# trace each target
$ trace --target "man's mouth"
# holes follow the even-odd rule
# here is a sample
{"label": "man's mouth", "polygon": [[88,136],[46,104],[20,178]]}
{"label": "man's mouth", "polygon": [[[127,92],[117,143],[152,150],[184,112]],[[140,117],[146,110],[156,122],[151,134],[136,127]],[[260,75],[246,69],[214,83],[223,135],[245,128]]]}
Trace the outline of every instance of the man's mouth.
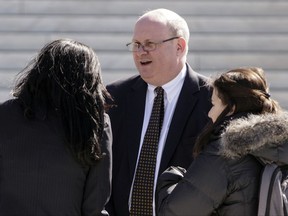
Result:
{"label": "man's mouth", "polygon": [[139,62],[141,63],[139,64],[143,65],[147,65],[153,62],[149,60],[144,60]]}

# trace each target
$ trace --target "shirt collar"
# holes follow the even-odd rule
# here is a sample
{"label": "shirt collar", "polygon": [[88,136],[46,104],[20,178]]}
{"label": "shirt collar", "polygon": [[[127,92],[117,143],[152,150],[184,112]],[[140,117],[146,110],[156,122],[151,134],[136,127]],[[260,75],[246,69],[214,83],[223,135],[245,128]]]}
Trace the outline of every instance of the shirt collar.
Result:
{"label": "shirt collar", "polygon": [[[162,86],[162,87],[164,90],[164,97],[168,100],[166,101],[171,102],[177,93],[182,87],[183,82],[186,75],[186,65],[184,65],[180,72],[174,79],[167,83]],[[148,101],[151,102],[154,100],[155,95],[154,90],[157,86],[154,86],[150,84],[148,84],[148,93],[147,91],[148,97]]]}

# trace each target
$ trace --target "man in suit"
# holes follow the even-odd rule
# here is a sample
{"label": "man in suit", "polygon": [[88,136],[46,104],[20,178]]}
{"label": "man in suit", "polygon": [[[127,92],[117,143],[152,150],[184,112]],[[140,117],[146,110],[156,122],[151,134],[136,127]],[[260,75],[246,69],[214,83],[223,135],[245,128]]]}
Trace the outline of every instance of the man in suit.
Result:
{"label": "man in suit", "polygon": [[206,84],[207,78],[193,71],[186,61],[188,49],[189,29],[185,20],[177,14],[169,10],[163,9],[157,9],[145,13],[138,19],[135,25],[132,41],[126,45],[132,51],[135,64],[139,72],[136,76],[110,84],[106,87],[114,99],[114,105],[109,112],[111,120],[113,135],[113,160],[112,195],[107,209],[111,215],[129,215],[134,180],[140,153],[151,112],[155,95],[153,91],[157,86],[161,86],[164,90],[165,113],[160,137],[158,145],[157,161],[155,171],[153,206],[153,215],[155,215],[155,193],[157,178],[166,168],[173,165],[187,168],[193,160],[192,151],[195,139],[208,120],[207,114],[211,106],[209,99],[211,94]]}

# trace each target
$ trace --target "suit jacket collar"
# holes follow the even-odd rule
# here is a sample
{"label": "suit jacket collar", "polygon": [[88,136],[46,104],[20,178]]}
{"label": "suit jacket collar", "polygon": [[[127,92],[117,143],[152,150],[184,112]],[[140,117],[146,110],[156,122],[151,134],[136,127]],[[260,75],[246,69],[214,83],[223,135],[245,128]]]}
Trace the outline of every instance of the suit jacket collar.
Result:
{"label": "suit jacket collar", "polygon": [[189,116],[193,109],[198,99],[197,95],[194,94],[199,91],[200,88],[198,78],[196,74],[188,64],[186,64],[187,68],[187,73],[180,93],[171,123],[171,125],[167,137],[165,144],[164,150],[162,156],[159,172],[159,174],[163,172],[166,168],[174,153],[176,148],[180,141],[182,131],[183,131]]}

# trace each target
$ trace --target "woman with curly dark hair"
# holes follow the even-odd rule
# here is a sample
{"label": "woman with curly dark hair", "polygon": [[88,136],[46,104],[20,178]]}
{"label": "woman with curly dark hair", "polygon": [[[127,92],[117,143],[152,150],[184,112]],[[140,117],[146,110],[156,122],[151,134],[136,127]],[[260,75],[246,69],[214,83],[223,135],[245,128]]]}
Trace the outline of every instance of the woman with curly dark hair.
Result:
{"label": "woman with curly dark hair", "polygon": [[19,75],[13,94],[15,98],[7,101],[0,105],[0,191],[0,215],[42,216],[47,215],[98,215],[105,214],[104,206],[110,195],[111,169],[111,147],[112,137],[109,117],[105,113],[105,99],[110,97],[102,82],[100,63],[94,51],[86,45],[70,39],[60,39],[51,42],[43,47],[40,52]]}

